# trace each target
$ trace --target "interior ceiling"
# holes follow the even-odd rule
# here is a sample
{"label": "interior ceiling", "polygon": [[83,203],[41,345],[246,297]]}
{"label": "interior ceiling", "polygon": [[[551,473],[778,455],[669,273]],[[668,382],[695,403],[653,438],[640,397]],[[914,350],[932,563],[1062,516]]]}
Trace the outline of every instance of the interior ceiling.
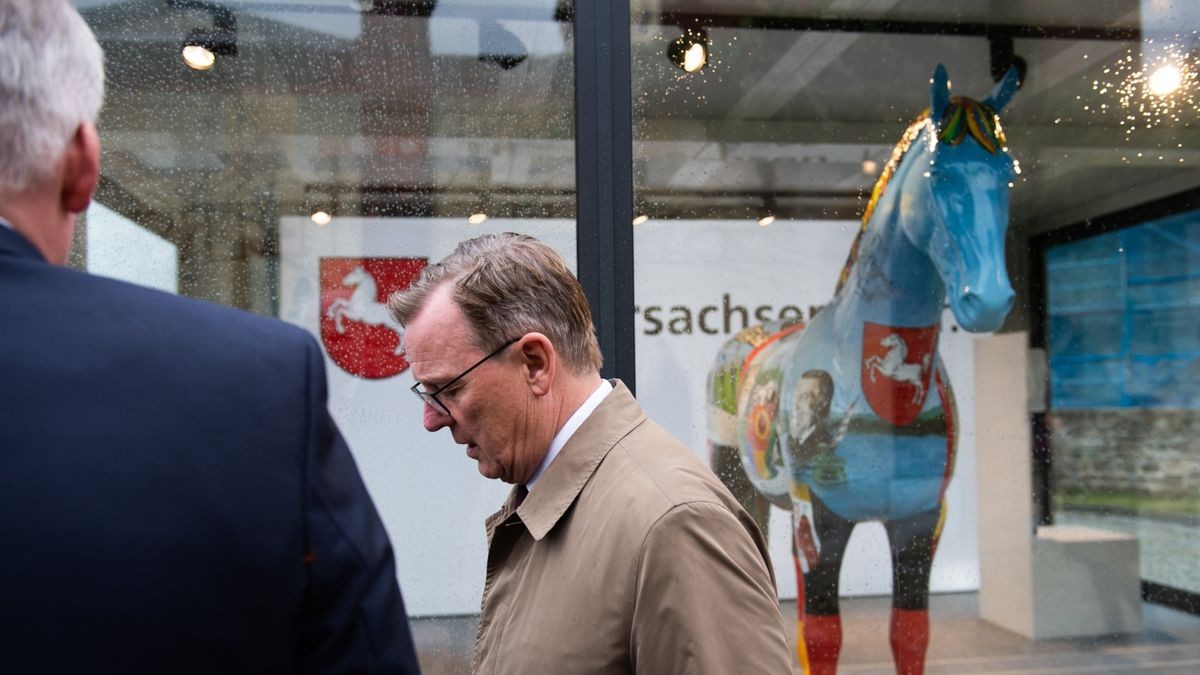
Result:
{"label": "interior ceiling", "polygon": [[[192,28],[212,26],[211,13],[186,0],[78,0],[106,50],[110,89],[102,119],[106,198],[153,211],[166,222],[198,208],[221,210],[272,199],[274,216],[293,215],[328,205],[337,212],[463,216],[482,205],[502,215],[561,216],[574,214],[574,90],[570,7],[551,0],[428,0],[278,0],[222,3],[237,17],[238,53],[204,74],[187,70],[178,58],[181,40]],[[649,0],[632,5],[635,194],[638,209],[657,217],[749,218],[770,198],[782,216],[855,218],[875,178],[863,170],[864,159],[883,161],[909,120],[928,105],[928,77],[938,62],[948,66],[956,92],[982,99],[992,87],[989,33],[1013,36],[1013,50],[1029,64],[1025,84],[1002,116],[1011,151],[1024,168],[1011,205],[1014,226],[1030,230],[1054,227],[1200,185],[1200,142],[1195,105],[1185,104],[1169,118],[1127,134],[1116,91],[1093,85],[1120,79],[1110,71],[1126,56],[1140,59],[1143,18],[1139,0],[1094,0],[1090,2],[895,0]],[[666,60],[666,47],[688,26],[705,26],[711,42],[712,66],[689,76]]]}

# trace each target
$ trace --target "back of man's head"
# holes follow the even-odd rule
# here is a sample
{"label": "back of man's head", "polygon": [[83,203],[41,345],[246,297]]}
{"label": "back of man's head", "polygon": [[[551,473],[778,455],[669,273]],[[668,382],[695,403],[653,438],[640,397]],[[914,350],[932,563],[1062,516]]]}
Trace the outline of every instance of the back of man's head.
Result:
{"label": "back of man's head", "polygon": [[94,123],[101,107],[104,86],[103,53],[91,30],[67,0],[0,0],[0,191],[18,192],[48,175],[81,123]]}
{"label": "back of man's head", "polygon": [[461,242],[455,251],[439,262],[426,267],[420,278],[407,289],[394,295],[388,305],[400,323],[405,325],[416,316],[432,291],[445,283],[453,283],[452,297],[467,318],[479,349],[489,352],[509,340],[531,332],[541,332],[551,340],[568,370],[577,374],[595,373],[600,370],[602,360],[587,300],[580,284],[557,251],[533,237],[514,233],[484,235]]}

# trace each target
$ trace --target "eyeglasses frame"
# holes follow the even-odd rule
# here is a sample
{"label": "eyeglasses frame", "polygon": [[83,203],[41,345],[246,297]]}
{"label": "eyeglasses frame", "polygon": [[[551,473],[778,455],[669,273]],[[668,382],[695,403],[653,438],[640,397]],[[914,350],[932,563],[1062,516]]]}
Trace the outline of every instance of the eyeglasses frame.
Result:
{"label": "eyeglasses frame", "polygon": [[436,396],[448,389],[474,370],[520,340],[522,336],[507,341],[495,350],[434,391],[424,391],[418,388],[423,384],[417,381],[410,389],[421,401],[423,405],[429,405],[444,415],[452,416],[447,406]]}

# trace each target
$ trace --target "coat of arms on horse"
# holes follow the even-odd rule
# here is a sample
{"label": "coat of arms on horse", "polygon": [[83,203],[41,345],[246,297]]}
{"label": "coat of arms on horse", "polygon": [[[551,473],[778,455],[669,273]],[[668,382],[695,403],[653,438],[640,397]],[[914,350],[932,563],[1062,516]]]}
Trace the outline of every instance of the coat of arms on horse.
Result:
{"label": "coat of arms on horse", "polygon": [[938,325],[913,328],[896,327],[863,322],[861,382],[862,391],[872,410],[881,418],[897,426],[905,426],[917,419],[927,397],[932,367],[932,357],[937,345]]}
{"label": "coat of arms on horse", "polygon": [[403,353],[403,329],[386,308],[386,300],[391,293],[408,287],[427,264],[426,258],[321,258],[320,263],[320,315],[321,337],[328,354],[337,365],[350,374],[367,379],[380,379],[395,376],[409,367]]}

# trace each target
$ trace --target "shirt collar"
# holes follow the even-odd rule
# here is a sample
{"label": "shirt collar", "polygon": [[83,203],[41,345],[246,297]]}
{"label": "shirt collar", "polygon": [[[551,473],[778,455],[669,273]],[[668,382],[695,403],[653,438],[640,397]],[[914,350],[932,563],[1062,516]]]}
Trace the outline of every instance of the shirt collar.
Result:
{"label": "shirt collar", "polygon": [[612,390],[592,412],[564,445],[556,461],[546,467],[545,473],[541,476],[537,491],[528,495],[519,506],[515,506],[515,497],[521,486],[515,486],[508,499],[499,511],[487,519],[489,546],[494,529],[502,524],[522,523],[535,540],[541,541],[569,509],[611,449],[623,438],[647,420],[630,391],[618,380],[611,380]]}
{"label": "shirt collar", "polygon": [[532,476],[525,484],[527,490],[532,491],[538,480],[552,461],[571,437],[598,406],[613,388],[607,380],[601,380],[599,386],[571,416],[553,438],[548,451]]}
{"label": "shirt collar", "polygon": [[6,220],[2,217],[0,217],[0,226],[2,226],[12,230],[14,229],[11,223]]}

